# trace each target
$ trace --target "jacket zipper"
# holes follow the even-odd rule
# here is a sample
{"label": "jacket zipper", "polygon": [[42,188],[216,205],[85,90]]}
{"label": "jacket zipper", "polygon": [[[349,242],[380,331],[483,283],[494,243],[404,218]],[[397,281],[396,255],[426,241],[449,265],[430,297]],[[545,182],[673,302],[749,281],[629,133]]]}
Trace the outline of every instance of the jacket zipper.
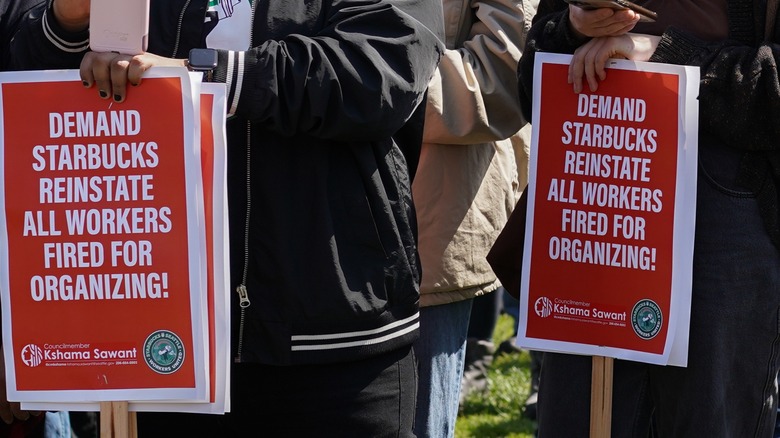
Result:
{"label": "jacket zipper", "polygon": [[[242,277],[242,281],[239,285],[236,290],[239,296],[240,315],[239,320],[239,328],[237,346],[237,352],[233,362],[237,363],[241,362],[245,318],[246,310],[251,304],[246,286],[248,272],[249,254],[249,230],[251,206],[251,122],[247,121],[246,127],[247,131],[246,166],[246,184],[247,198],[244,237],[244,261]],[[252,5],[250,21],[250,40],[249,49],[253,44],[253,37],[254,21],[257,1],[253,1]],[[239,96],[234,97],[239,99]]]}
{"label": "jacket zipper", "polygon": [[176,58],[178,54],[179,44],[180,46],[181,33],[183,24],[183,20],[186,10],[190,4],[192,0],[187,0],[180,13],[177,26],[176,37],[173,52],[171,57]]}
{"label": "jacket zipper", "polygon": [[243,336],[246,310],[251,304],[246,286],[248,272],[249,254],[249,228],[251,208],[251,179],[250,175],[251,141],[251,124],[247,120],[247,148],[246,157],[247,161],[246,174],[246,184],[247,198],[244,237],[244,260],[242,278],[241,282],[236,289],[239,296],[240,315],[239,320],[239,328],[237,346],[237,352],[233,362],[240,363],[243,344]]}

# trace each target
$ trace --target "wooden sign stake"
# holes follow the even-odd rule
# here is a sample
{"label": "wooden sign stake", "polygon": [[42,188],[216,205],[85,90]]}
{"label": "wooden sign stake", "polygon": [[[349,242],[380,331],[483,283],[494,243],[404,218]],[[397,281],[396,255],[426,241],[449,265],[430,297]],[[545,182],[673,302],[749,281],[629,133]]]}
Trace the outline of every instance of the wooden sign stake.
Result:
{"label": "wooden sign stake", "polygon": [[100,402],[100,438],[137,438],[137,417],[135,412],[128,412],[128,401],[116,401],[112,402]]}
{"label": "wooden sign stake", "polygon": [[609,438],[611,434],[612,400],[613,380],[613,371],[614,359],[610,357],[597,356],[593,356],[592,361],[591,407],[590,434],[590,438]]}

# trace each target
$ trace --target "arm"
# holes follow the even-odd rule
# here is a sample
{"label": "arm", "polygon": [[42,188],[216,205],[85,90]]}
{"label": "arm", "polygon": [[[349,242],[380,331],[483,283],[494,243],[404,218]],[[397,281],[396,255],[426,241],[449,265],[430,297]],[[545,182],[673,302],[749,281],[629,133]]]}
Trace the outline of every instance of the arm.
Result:
{"label": "arm", "polygon": [[605,8],[587,11],[577,7],[567,5],[564,0],[543,0],[537,17],[529,33],[526,50],[518,68],[518,78],[520,85],[519,96],[523,113],[527,119],[531,121],[532,113],[533,68],[536,51],[573,54],[575,50],[594,38],[598,37],[624,35],[634,27],[639,19],[639,15],[627,10],[617,11]]}
{"label": "arm", "polygon": [[228,108],[231,112],[253,121],[262,127],[287,135],[303,134],[321,138],[354,141],[387,138],[402,126],[421,101],[442,52],[441,42],[434,29],[441,29],[441,0],[377,0],[369,2],[350,0],[334,0],[328,9],[324,27],[316,30],[312,35],[290,34],[277,39],[256,42],[257,46],[246,52],[220,51],[220,63],[213,77],[229,84]]}
{"label": "arm", "polygon": [[[701,70],[700,93],[700,129],[733,146],[756,151],[774,151],[778,149],[777,138],[780,138],[780,83],[778,79],[777,62],[780,58],[780,44],[766,42],[757,45],[752,43],[754,23],[749,13],[737,13],[731,24],[732,29],[739,29],[740,40],[734,39],[714,43],[704,41],[673,27],[669,27],[661,37],[637,36],[628,41],[624,38],[612,41],[613,45],[604,45],[601,54],[592,58],[591,67],[583,67],[582,72],[590,68],[592,73],[602,78],[597,65],[608,57],[616,54],[631,59],[683,65],[699,66]],[[529,35],[529,45],[519,67],[520,95],[524,113],[530,120],[533,77],[533,53],[540,50],[564,53],[571,53],[587,40],[578,39],[566,23],[570,17],[564,11],[549,15],[533,26]],[[763,23],[763,18],[755,22]],[[613,53],[616,47],[622,47]]]}
{"label": "arm", "polygon": [[[284,135],[305,134],[323,138],[357,140],[389,137],[403,125],[420,102],[442,52],[439,36],[432,29],[441,29],[441,5],[438,0],[376,0],[369,2],[350,0],[335,0],[323,7],[328,15],[298,27],[323,25],[308,35],[299,34],[279,35],[279,39],[260,40],[255,47],[245,52],[220,51],[218,67],[214,73],[215,80],[226,82],[229,90],[228,107],[231,112]],[[28,21],[24,44],[18,47],[19,63],[42,69],[55,62],[59,68],[78,66],[83,57],[80,68],[87,87],[95,83],[102,97],[123,101],[127,80],[138,85],[144,71],[155,65],[183,65],[183,61],[146,54],[130,57],[91,53],[85,56],[88,45],[87,33],[76,28],[66,29],[60,22],[59,8],[51,7],[42,17]],[[255,28],[274,28],[277,17],[271,16],[266,23],[255,23]],[[55,0],[55,5],[62,1],[88,3],[88,0]],[[82,43],[56,44],[65,41],[74,42],[82,39]],[[72,17],[63,21],[80,22]],[[188,21],[185,25],[203,25]]]}
{"label": "arm", "polygon": [[700,130],[708,132],[721,139],[727,144],[750,150],[767,151],[777,151],[780,146],[780,85],[777,66],[780,59],[780,45],[766,42],[756,47],[731,40],[715,44],[704,42],[674,28],[669,28],[661,37],[659,45],[650,61],[699,66],[701,70],[700,93]]}
{"label": "arm", "polygon": [[429,86],[424,137],[425,142],[447,144],[473,144],[504,139],[518,131],[525,122],[520,112],[515,74],[525,41],[529,17],[533,15],[533,11],[523,11],[523,0],[476,0],[471,3],[475,17],[467,38],[461,46],[445,52],[434,77]]}
{"label": "arm", "polygon": [[570,82],[574,83],[575,93],[582,89],[579,83],[584,74],[592,91],[596,91],[598,81],[606,79],[605,67],[608,58],[624,58],[639,61],[648,61],[700,67],[700,130],[721,139],[724,143],[747,150],[760,151],[777,151],[780,134],[780,83],[778,79],[777,61],[780,57],[780,46],[765,42],[757,47],[731,40],[714,43],[703,41],[670,26],[662,36],[629,34],[618,37],[600,38],[592,40],[577,50],[570,68]]}
{"label": "arm", "polygon": [[574,92],[579,94],[582,90],[583,75],[587,81],[590,92],[596,92],[598,88],[598,82],[606,79],[606,64],[610,58],[619,58],[645,62],[649,60],[661,38],[651,35],[629,33],[615,37],[609,37],[595,38],[576,49],[568,71],[568,83],[573,85]]}

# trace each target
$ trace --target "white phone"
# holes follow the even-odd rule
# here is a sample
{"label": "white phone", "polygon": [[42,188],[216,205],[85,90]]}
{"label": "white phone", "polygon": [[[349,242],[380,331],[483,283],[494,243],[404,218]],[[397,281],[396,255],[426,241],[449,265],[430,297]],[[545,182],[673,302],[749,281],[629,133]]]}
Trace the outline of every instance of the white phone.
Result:
{"label": "white phone", "polygon": [[146,51],[148,42],[149,16],[149,0],[90,0],[90,19],[89,36],[91,51],[104,52],[108,51],[131,55],[139,54]]}

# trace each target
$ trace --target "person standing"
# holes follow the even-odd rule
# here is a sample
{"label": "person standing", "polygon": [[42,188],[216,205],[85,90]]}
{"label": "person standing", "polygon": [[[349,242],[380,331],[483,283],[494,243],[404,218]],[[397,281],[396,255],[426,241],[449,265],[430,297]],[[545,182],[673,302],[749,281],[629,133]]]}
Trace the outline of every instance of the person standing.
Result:
{"label": "person standing", "polygon": [[[651,426],[660,437],[771,437],[774,426],[778,398],[777,379],[780,357],[778,346],[780,295],[780,227],[777,186],[780,181],[780,91],[777,68],[780,52],[776,0],[706,0],[686,2],[644,1],[642,5],[659,13],[656,23],[638,23],[639,17],[631,11],[585,10],[559,2],[552,7],[561,11],[545,15],[531,29],[526,52],[520,66],[521,99],[526,117],[531,117],[534,53],[544,51],[573,54],[568,77],[574,92],[597,93],[601,82],[610,80],[604,67],[609,57],[700,67],[697,201],[696,212],[688,367],[660,366],[621,360],[614,361],[612,436],[646,437]],[[539,437],[586,436],[589,430],[590,357],[548,353],[543,359],[538,406]]]}
{"label": "person standing", "polygon": [[413,188],[419,231],[419,248],[422,267],[420,338],[414,343],[414,352],[418,360],[419,384],[415,431],[419,437],[441,438],[453,436],[458,410],[469,316],[473,297],[494,292],[500,285],[484,257],[506,221],[525,182],[527,165],[528,128],[517,101],[516,71],[524,39],[535,6],[529,0],[443,0],[443,6],[447,48],[428,89],[423,145]]}
{"label": "person standing", "polygon": [[143,72],[156,66],[186,66],[191,49],[214,53],[218,61],[209,78],[227,84],[227,138],[231,284],[233,288],[232,325],[231,413],[223,415],[145,413],[138,416],[139,436],[318,436],[411,437],[416,389],[415,366],[410,346],[419,333],[419,274],[409,170],[398,133],[408,125],[416,126],[414,118],[442,52],[440,6],[435,0],[314,0],[305,2],[228,0],[151,0],[149,52],[134,56],[88,51],[89,0],[55,0],[24,23],[12,46],[12,62],[23,68],[79,67],[84,85],[115,105],[122,103],[135,85],[142,87]]}

